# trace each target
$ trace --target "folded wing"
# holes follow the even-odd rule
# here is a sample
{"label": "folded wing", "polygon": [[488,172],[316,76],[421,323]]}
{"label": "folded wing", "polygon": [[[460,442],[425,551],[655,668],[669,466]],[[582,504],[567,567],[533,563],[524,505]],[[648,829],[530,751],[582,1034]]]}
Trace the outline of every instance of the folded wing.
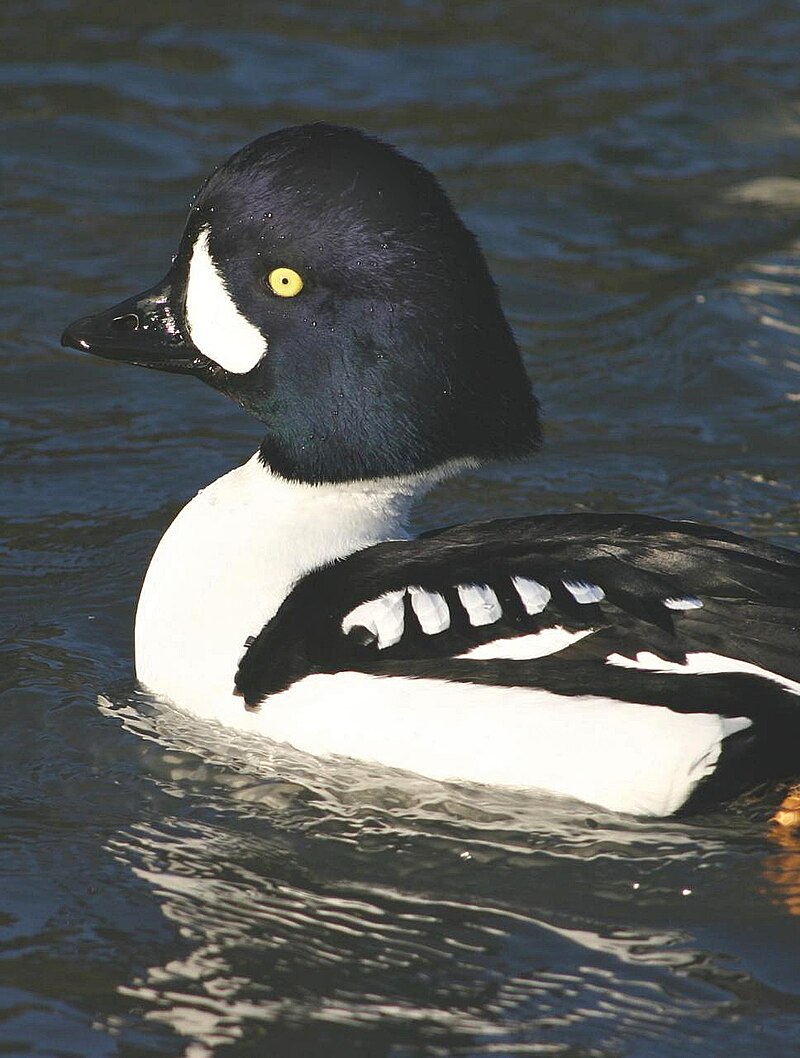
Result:
{"label": "folded wing", "polygon": [[800,554],[703,525],[632,515],[562,515],[484,522],[438,530],[413,540],[381,543],[309,574],[298,583],[264,630],[249,643],[236,676],[236,687],[251,706],[309,674],[354,671],[561,690],[591,680],[586,692],[611,681],[626,700],[641,700],[644,675],[626,678],[606,662],[686,671],[724,671],[731,666],[708,658],[725,658],[753,676],[773,676],[787,685],[800,682]]}

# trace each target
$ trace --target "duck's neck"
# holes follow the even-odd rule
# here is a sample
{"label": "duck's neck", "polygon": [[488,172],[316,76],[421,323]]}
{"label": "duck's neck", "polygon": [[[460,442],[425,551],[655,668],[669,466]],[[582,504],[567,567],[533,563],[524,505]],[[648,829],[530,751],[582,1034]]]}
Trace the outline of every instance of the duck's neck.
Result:
{"label": "duck's neck", "polygon": [[299,579],[312,570],[379,541],[407,537],[406,526],[411,506],[432,484],[457,468],[447,467],[415,476],[348,483],[315,485],[288,481],[276,474],[256,456],[201,491],[179,514],[158,545],[143,586],[136,619],[136,662],[138,678],[151,689],[182,704],[186,699],[232,693],[234,673],[247,637],[258,633]]}

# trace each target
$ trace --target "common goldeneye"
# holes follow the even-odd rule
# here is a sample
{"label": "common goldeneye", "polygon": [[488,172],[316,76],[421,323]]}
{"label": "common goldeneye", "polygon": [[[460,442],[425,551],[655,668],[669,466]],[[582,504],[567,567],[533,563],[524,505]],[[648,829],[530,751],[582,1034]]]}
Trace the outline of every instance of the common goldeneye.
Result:
{"label": "common goldeneye", "polygon": [[720,529],[629,514],[566,514],[459,525],[410,538],[405,528],[410,507],[435,481],[484,461],[528,455],[540,444],[537,405],[483,255],[432,174],[391,147],[354,129],[315,124],[273,132],[244,147],[213,172],[194,198],[176,257],[166,277],[149,291],[68,326],[61,343],[110,359],[200,378],[257,417],[267,429],[258,453],[192,498],[164,534],[147,572],[136,615],[136,672],[141,684],[188,710],[317,754],[365,758],[432,777],[542,789],[629,813],[666,815],[768,778],[800,773],[800,555]]}

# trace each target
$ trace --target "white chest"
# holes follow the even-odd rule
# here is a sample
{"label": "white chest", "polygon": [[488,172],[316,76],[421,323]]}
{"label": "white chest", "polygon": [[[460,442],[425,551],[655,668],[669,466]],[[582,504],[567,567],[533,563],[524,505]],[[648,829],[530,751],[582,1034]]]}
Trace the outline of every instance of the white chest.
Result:
{"label": "white chest", "polygon": [[405,535],[401,525],[413,492],[394,483],[375,482],[340,486],[313,486],[288,482],[270,473],[255,457],[204,489],[182,509],[161,540],[146,575],[136,616],[136,667],[139,680],[154,691],[204,715],[215,715],[231,701],[240,711],[242,699],[232,699],[234,673],[248,636],[257,634],[301,576],[322,564],[384,539]]}

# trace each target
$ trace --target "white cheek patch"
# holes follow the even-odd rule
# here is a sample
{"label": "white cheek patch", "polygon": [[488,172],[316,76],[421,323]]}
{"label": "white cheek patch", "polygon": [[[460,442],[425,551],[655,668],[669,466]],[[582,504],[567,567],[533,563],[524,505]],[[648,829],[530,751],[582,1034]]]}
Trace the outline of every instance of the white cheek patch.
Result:
{"label": "white cheek patch", "polygon": [[193,247],[189,270],[186,299],[186,323],[192,342],[202,354],[226,370],[238,374],[247,373],[255,367],[267,351],[267,343],[263,335],[239,310],[230,295],[208,249],[208,229],[202,229]]}

